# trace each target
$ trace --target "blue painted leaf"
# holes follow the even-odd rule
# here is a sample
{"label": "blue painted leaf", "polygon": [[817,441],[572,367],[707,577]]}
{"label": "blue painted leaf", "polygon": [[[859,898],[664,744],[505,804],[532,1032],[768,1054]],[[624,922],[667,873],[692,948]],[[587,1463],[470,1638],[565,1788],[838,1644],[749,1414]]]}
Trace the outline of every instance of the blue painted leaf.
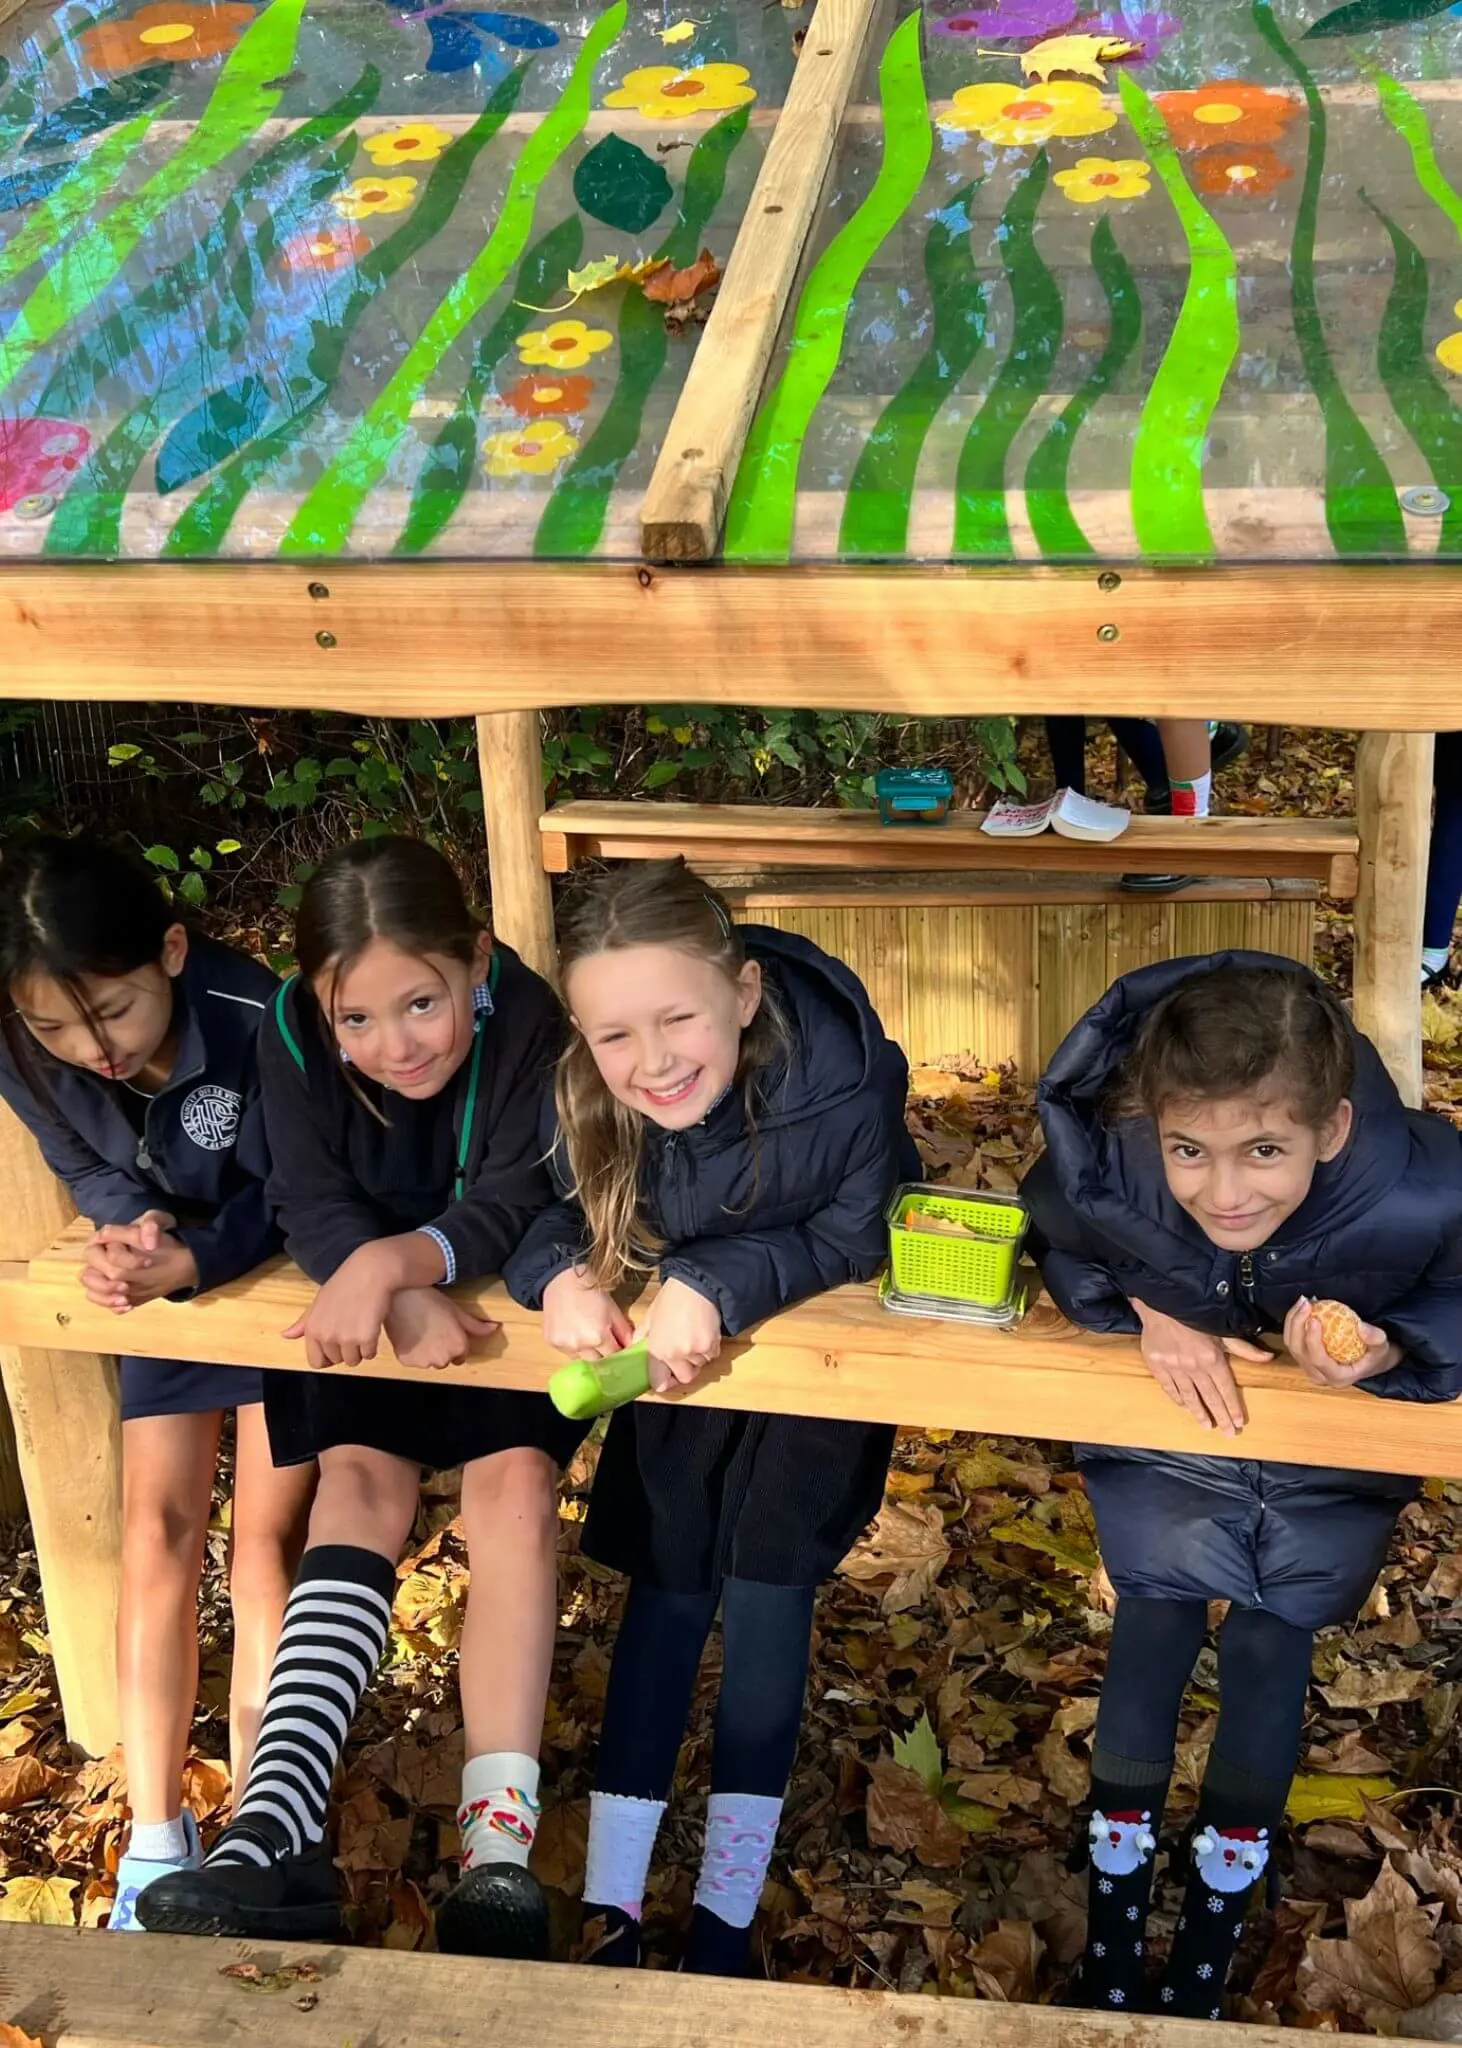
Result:
{"label": "blue painted leaf", "polygon": [[1325,37],[1365,33],[1422,21],[1440,14],[1448,9],[1453,0],[1351,0],[1345,5],[1324,16],[1305,32],[1305,37]]}
{"label": "blue painted leaf", "polygon": [[467,17],[501,41],[515,48],[540,49],[555,47],[561,41],[558,33],[551,28],[522,16],[492,11],[473,11],[468,12]]}
{"label": "blue painted leaf", "polygon": [[573,184],[574,196],[583,210],[594,218],[623,231],[637,234],[652,225],[672,196],[672,187],[664,166],[654,161],[635,145],[611,132],[584,155],[574,173]]}
{"label": "blue painted leaf", "polygon": [[0,178],[0,213],[15,211],[44,199],[67,177],[74,166],[69,161],[39,167]]}
{"label": "blue painted leaf", "polygon": [[478,31],[469,23],[454,15],[431,17],[427,22],[431,45],[426,71],[437,73],[454,73],[470,69],[486,54]]}
{"label": "blue painted leaf", "polygon": [[159,452],[155,467],[157,491],[164,496],[207,472],[258,435],[271,410],[270,394],[261,379],[250,374],[223,390],[213,392],[174,426]]}
{"label": "blue painted leaf", "polygon": [[71,143],[133,117],[156,98],[170,82],[170,68],[154,65],[84,93],[51,112],[29,133],[23,146],[27,152],[50,150]]}

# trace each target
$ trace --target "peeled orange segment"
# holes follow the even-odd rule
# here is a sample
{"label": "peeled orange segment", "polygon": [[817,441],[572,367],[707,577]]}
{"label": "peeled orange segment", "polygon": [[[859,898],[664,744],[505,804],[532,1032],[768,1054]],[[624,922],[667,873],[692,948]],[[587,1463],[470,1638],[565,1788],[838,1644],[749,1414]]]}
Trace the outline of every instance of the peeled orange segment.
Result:
{"label": "peeled orange segment", "polygon": [[1343,1365],[1353,1365],[1361,1362],[1368,1349],[1359,1317],[1346,1304],[1333,1300],[1323,1300],[1313,1304],[1313,1312],[1326,1351],[1334,1361]]}

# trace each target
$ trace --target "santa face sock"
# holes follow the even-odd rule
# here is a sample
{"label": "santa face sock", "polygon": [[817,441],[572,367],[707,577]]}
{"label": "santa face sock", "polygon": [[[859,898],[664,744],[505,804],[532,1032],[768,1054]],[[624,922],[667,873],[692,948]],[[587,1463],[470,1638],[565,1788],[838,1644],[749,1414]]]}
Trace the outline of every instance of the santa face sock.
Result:
{"label": "santa face sock", "polygon": [[280,1863],[323,1840],[331,1781],[361,1699],[384,1650],[396,1575],[391,1560],[355,1545],[315,1546],[305,1553],[287,1603],[248,1782],[236,1812],[205,1860],[207,1866]]}
{"label": "santa face sock", "polygon": [[527,1867],[538,1824],[540,1767],[537,1760],[521,1753],[484,1753],[468,1760],[463,1770],[461,1803],[457,1817],[462,1839],[462,1874],[478,1865],[507,1864]]}
{"label": "santa face sock", "polygon": [[1215,1797],[1205,1785],[1191,1846],[1191,1868],[1172,1948],[1159,1996],[1159,2011],[1174,2016],[1215,2020],[1222,2017],[1225,1982],[1252,1896],[1267,1869],[1272,1823],[1277,1824],[1289,1786],[1275,1782],[1271,1796],[1246,1805],[1246,1819],[1237,1819],[1234,1803]]}
{"label": "santa face sock", "polygon": [[1164,1762],[1103,1758],[1109,1767],[1122,1766],[1121,1778],[1093,1772],[1093,1808],[1088,1826],[1089,1867],[1087,1940],[1080,1968],[1081,2004],[1093,2010],[1142,2010],[1146,1927],[1152,1888],[1156,1845],[1170,1769]]}

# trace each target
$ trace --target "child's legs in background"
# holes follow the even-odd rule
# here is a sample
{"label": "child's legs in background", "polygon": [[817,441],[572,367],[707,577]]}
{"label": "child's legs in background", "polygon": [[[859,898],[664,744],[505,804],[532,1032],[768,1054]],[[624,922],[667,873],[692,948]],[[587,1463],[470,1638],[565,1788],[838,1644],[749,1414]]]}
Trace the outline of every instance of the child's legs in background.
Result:
{"label": "child's legs in background", "polygon": [[1451,947],[1458,907],[1462,897],[1462,732],[1437,733],[1435,741],[1434,772],[1435,805],[1430,845],[1422,937],[1423,952],[1432,957],[1423,964],[1434,971],[1444,967]]}
{"label": "child's legs in background", "polygon": [[1208,814],[1211,790],[1211,743],[1207,720],[1159,719],[1157,725],[1172,793],[1173,816],[1204,816]]}
{"label": "child's legs in background", "polygon": [[145,1826],[174,1819],[179,1813],[182,1773],[198,1687],[197,1601],[216,1465],[222,1414],[214,1412],[141,1416],[123,1422],[122,1576],[118,1636],[119,1708],[133,1822]]}
{"label": "child's legs in background", "polygon": [[1206,1602],[1121,1596],[1118,1602],[1093,1744],[1087,1942],[1081,1965],[1082,2002],[1101,2009],[1132,2009],[1139,2004],[1144,1979],[1145,1931],[1154,1870],[1154,1852],[1171,1773],[1180,1707],[1206,1628]]}
{"label": "child's legs in background", "polygon": [[805,1697],[816,1586],[779,1586],[728,1577],[722,1598],[723,1672],[717,1706],[705,1849],[696,1894],[696,1909],[686,1967],[692,1972],[743,1975],[749,1965],[749,1932],[763,1888],[800,1733]]}
{"label": "child's legs in background", "polygon": [[262,1402],[252,1402],[236,1410],[235,1476],[229,1566],[229,1585],[234,1634],[229,1710],[231,1766],[235,1801],[243,1791],[262,1713],[285,1607],[302,1553],[317,1471],[314,1465],[275,1467],[270,1452]]}
{"label": "child's legs in background", "polygon": [[1044,721],[1055,786],[1068,788],[1077,794],[1085,794],[1086,784],[1085,746],[1086,742],[1086,721],[1084,717],[1068,715],[1048,715]]}
{"label": "child's legs in background", "polygon": [[546,1451],[521,1446],[469,1462],[463,1474],[462,1511],[472,1576],[460,1649],[460,1683],[468,1758],[490,1751],[520,1752],[538,1758],[557,1621],[557,1469]]}
{"label": "child's legs in background", "polygon": [[371,1551],[395,1565],[411,1529],[419,1505],[421,1467],[415,1463],[365,1446],[343,1445],[322,1450],[319,1460],[319,1479],[309,1520],[306,1552],[320,1546],[348,1545]]}

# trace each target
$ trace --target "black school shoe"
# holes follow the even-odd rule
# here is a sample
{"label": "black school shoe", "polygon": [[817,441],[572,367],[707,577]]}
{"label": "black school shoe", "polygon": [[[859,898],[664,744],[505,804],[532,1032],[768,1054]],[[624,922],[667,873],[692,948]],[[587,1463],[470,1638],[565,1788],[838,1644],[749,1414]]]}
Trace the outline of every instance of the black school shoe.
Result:
{"label": "black school shoe", "polygon": [[323,1842],[265,1865],[233,1863],[171,1873],[152,1882],[139,1895],[135,1912],[146,1931],[281,1940],[338,1940],[344,1933],[337,1886],[329,1845]]}
{"label": "black school shoe", "polygon": [[468,1870],[436,1911],[437,1945],[442,1952],[531,1961],[547,1961],[549,1944],[549,1917],[546,1897],[537,1879],[524,1867],[509,1863],[479,1864]]}

